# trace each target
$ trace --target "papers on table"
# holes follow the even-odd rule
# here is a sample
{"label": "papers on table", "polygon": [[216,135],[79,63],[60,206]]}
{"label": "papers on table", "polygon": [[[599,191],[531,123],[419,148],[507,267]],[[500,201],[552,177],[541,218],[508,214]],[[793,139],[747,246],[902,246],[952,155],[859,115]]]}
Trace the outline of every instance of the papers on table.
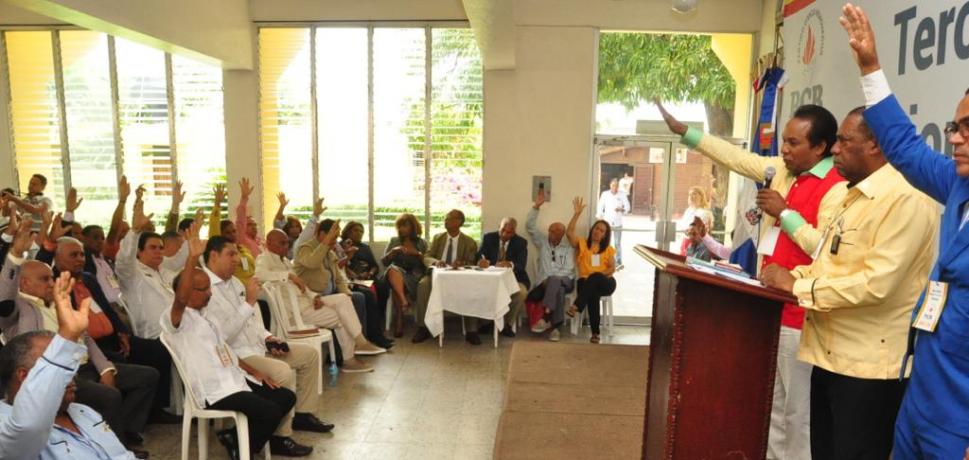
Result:
{"label": "papers on table", "polygon": [[694,269],[703,273],[724,277],[729,279],[754,286],[763,287],[765,286],[758,280],[752,278],[745,272],[738,273],[733,271],[717,267],[713,264],[707,263],[693,259],[688,259],[687,265]]}

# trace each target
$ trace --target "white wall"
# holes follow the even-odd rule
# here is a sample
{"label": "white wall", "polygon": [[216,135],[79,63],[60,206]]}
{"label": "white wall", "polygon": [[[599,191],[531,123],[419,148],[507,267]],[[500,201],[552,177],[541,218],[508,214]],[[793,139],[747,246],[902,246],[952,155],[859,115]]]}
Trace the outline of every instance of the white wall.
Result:
{"label": "white wall", "polygon": [[581,26],[590,26],[608,30],[672,31],[685,32],[737,32],[750,33],[758,31],[761,26],[760,15],[762,0],[701,0],[699,8],[688,15],[672,12],[671,0],[516,0],[515,11],[518,25]]}
{"label": "white wall", "polygon": [[524,233],[524,219],[531,202],[531,180],[533,175],[552,175],[552,201],[544,207],[539,223],[542,228],[554,220],[567,220],[571,215],[571,198],[578,195],[588,198],[591,177],[590,154],[592,149],[596,85],[595,72],[597,59],[596,30],[590,27],[551,27],[529,26],[519,28],[517,36],[517,69],[513,71],[486,71],[485,76],[485,112],[483,192],[483,223],[485,231],[495,230],[502,216],[516,216],[522,224],[520,233]]}
{"label": "white wall", "polygon": [[253,65],[251,25],[247,0],[5,0],[9,3],[36,13],[85,28],[104,32],[168,51],[231,68],[251,69]]}

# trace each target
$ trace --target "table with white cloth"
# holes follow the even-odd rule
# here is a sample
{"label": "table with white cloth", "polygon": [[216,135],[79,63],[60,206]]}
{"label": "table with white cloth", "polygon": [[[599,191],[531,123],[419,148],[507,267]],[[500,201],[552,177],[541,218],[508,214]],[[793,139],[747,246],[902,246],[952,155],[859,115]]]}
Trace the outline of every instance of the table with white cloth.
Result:
{"label": "table with white cloth", "polygon": [[435,268],[432,273],[432,288],[424,320],[425,324],[431,335],[439,338],[442,344],[443,320],[444,310],[464,316],[469,316],[495,321],[495,344],[497,348],[497,331],[502,330],[504,326],[504,316],[509,310],[510,297],[519,291],[520,287],[511,268],[490,267],[486,269],[463,268],[459,269],[449,269]]}

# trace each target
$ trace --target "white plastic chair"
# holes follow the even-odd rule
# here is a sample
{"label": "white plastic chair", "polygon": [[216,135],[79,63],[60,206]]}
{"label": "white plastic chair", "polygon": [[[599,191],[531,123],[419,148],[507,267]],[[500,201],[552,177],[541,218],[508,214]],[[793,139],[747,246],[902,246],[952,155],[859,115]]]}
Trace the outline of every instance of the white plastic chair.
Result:
{"label": "white plastic chair", "polygon": [[[198,459],[203,460],[207,459],[208,449],[208,419],[234,418],[237,435],[239,454],[242,459],[250,459],[250,450],[248,434],[248,419],[246,415],[237,411],[204,409],[195,399],[195,394],[187,387],[184,392],[183,419],[182,425],[181,460],[189,459],[189,446],[191,431],[192,419],[198,419]],[[185,381],[189,380],[185,367],[167,340],[167,334],[163,333],[159,338],[169,352],[178,373]],[[268,441],[263,449],[266,460],[272,459]]]}
{"label": "white plastic chair", "polygon": [[[331,330],[317,328],[313,326],[308,326],[303,322],[296,293],[296,289],[286,285],[287,282],[274,281],[265,283],[262,287],[266,294],[266,299],[270,307],[270,311],[274,319],[273,324],[279,324],[280,336],[288,342],[303,343],[312,346],[319,354],[319,364],[318,395],[323,393],[323,363],[325,356],[323,350],[323,344],[328,342],[331,359],[336,357]],[[290,331],[306,330],[309,329],[316,329],[316,335],[294,337],[289,335]],[[286,314],[286,305],[290,308],[291,314]],[[291,316],[296,324],[290,321]]]}
{"label": "white plastic chair", "polygon": [[[614,324],[613,305],[611,296],[604,296],[600,298],[602,326],[606,329],[610,338],[613,334]],[[583,318],[587,316],[588,307],[586,311],[580,312],[571,318],[570,328],[573,335],[577,335],[583,323]]]}

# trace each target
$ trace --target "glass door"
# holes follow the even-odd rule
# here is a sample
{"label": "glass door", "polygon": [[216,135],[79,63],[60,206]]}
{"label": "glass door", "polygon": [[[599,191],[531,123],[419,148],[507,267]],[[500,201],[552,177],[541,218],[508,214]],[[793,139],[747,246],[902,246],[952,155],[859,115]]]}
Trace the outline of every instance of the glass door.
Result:
{"label": "glass door", "polygon": [[613,296],[615,315],[630,323],[642,323],[652,314],[654,267],[634,252],[634,247],[640,244],[680,254],[685,249],[686,233],[693,215],[707,215],[711,222],[711,235],[722,242],[724,232],[723,205],[726,201],[728,181],[727,172],[702,155],[681,145],[677,136],[663,135],[640,135],[628,136],[600,135],[595,138],[596,162],[594,200],[589,206],[596,215],[603,193],[611,193],[610,185],[613,180],[618,182],[618,193],[626,195],[631,209],[624,217],[618,245],[614,236],[613,242],[621,256],[622,269],[616,273],[617,288]]}

